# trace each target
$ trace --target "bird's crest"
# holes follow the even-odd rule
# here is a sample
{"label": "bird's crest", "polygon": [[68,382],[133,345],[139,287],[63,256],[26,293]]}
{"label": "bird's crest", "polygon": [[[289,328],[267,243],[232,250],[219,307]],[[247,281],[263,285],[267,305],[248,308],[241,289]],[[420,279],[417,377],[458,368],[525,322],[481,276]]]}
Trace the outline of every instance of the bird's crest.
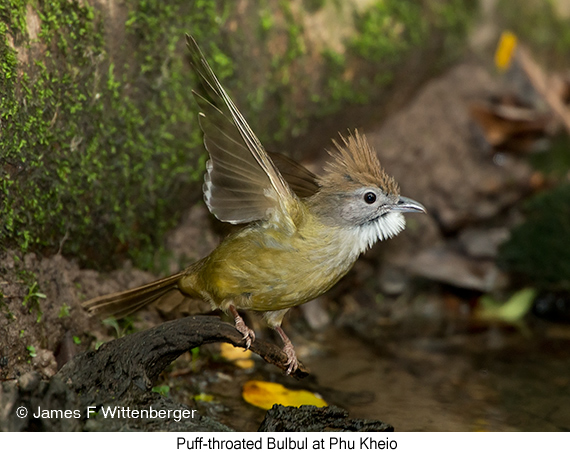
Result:
{"label": "bird's crest", "polygon": [[328,153],[333,157],[332,161],[327,162],[324,175],[320,177],[319,182],[322,187],[330,187],[341,186],[346,187],[346,184],[358,186],[376,186],[383,190],[386,194],[393,195],[399,195],[399,187],[394,178],[388,175],[381,166],[377,156],[366,139],[366,137],[357,130],[346,137],[340,134],[342,145],[333,139],[336,150]]}

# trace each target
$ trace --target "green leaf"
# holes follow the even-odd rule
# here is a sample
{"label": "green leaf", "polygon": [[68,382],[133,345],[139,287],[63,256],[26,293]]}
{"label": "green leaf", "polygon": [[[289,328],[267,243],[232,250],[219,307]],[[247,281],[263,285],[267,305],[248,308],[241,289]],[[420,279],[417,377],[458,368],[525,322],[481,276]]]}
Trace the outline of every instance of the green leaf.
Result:
{"label": "green leaf", "polygon": [[502,303],[494,299],[488,295],[483,296],[479,299],[479,303],[475,312],[477,318],[488,321],[500,321],[511,324],[515,324],[519,323],[531,308],[536,294],[536,290],[531,288],[527,288],[516,292],[507,302]]}
{"label": "green leaf", "polygon": [[167,385],[160,385],[152,388],[152,392],[158,393],[164,397],[168,397],[170,392],[170,387]]}
{"label": "green leaf", "polygon": [[28,347],[27,345],[27,349],[29,353],[29,356],[33,358],[37,356],[37,353],[35,347],[33,345],[29,345]]}

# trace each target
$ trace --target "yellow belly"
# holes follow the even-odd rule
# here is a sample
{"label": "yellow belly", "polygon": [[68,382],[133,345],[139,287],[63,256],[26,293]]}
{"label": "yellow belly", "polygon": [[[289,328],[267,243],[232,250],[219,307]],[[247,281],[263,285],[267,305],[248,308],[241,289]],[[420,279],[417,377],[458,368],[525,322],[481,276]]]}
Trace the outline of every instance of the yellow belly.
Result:
{"label": "yellow belly", "polygon": [[325,231],[303,228],[293,234],[286,234],[276,229],[255,225],[227,238],[186,277],[182,278],[180,285],[182,290],[191,294],[196,292],[215,306],[225,308],[230,302],[238,308],[260,311],[269,311],[285,309],[302,304],[317,297],[331,288],[352,266],[358,256],[343,244],[339,247],[339,239],[331,228]]}

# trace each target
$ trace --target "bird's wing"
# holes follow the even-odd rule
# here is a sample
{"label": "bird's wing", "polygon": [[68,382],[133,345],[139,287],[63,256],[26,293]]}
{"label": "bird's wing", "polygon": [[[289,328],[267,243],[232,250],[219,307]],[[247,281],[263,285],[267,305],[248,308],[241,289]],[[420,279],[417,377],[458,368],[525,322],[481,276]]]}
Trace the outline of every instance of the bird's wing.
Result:
{"label": "bird's wing", "polygon": [[268,152],[270,157],[287,183],[299,198],[307,198],[315,194],[320,188],[317,182],[317,176],[298,162],[282,154],[274,152]]}
{"label": "bird's wing", "polygon": [[202,111],[199,117],[201,127],[204,133],[204,143],[210,155],[204,186],[204,199],[209,209],[219,220],[236,224],[266,219],[290,220],[293,216],[298,199],[280,173],[240,112],[219,82],[194,39],[187,35],[187,43],[190,53],[192,67],[201,80],[208,95],[214,104],[194,91],[194,95]]}

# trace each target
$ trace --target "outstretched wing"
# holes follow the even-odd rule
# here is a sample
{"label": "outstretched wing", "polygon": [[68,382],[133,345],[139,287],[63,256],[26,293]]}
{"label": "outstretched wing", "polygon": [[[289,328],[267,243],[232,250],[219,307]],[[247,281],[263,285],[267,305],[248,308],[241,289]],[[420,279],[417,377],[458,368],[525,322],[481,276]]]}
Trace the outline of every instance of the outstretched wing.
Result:
{"label": "outstretched wing", "polygon": [[204,143],[210,155],[204,186],[204,199],[209,209],[219,220],[236,224],[278,217],[280,221],[294,216],[292,210],[298,201],[295,195],[278,170],[240,112],[219,82],[194,39],[187,35],[187,43],[190,53],[192,67],[201,80],[208,95],[214,102],[221,101],[217,106],[197,93],[193,93],[202,111],[199,117],[200,125],[204,133]]}
{"label": "outstretched wing", "polygon": [[301,198],[307,198],[315,194],[320,188],[317,182],[317,176],[298,162],[282,154],[274,152],[267,152],[275,165],[287,183],[296,195]]}

